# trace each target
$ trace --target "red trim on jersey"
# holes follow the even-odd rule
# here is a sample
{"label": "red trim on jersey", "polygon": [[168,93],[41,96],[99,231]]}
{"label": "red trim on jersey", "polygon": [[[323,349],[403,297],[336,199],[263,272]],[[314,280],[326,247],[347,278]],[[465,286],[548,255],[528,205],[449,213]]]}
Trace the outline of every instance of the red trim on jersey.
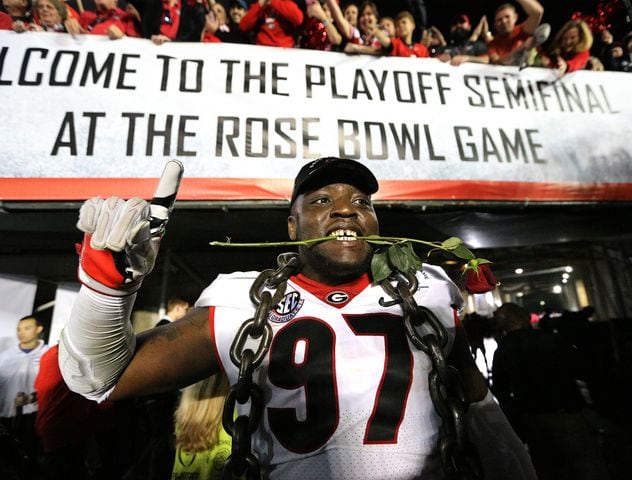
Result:
{"label": "red trim on jersey", "polygon": [[215,348],[214,354],[223,373],[226,374],[226,370],[221,359],[218,346],[216,339],[215,332],[215,312],[216,306],[211,306],[208,308],[209,312],[209,328]]}
{"label": "red trim on jersey", "polygon": [[[334,286],[321,283],[309,278],[302,274],[290,277],[292,281],[315,296],[323,302],[337,308],[341,308],[348,304],[348,303],[371,284],[369,275],[366,273],[351,282]],[[327,300],[328,295],[337,292],[343,292],[347,294],[349,298],[345,301],[340,303],[334,303]]]}
{"label": "red trim on jersey", "polygon": [[453,309],[454,323],[455,327],[460,328],[458,327],[462,327],[462,323],[458,315],[458,313],[456,309]]}

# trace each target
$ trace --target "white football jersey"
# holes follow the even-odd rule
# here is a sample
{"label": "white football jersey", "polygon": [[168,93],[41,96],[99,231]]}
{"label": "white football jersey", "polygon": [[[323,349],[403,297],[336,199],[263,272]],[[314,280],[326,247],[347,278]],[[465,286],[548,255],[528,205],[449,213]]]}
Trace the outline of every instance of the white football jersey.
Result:
{"label": "white football jersey", "polygon": [[[380,306],[380,299],[391,300],[380,286],[371,285],[367,275],[347,285],[326,286],[298,274],[289,281],[284,298],[272,310],[268,318],[273,330],[273,338],[268,354],[253,376],[264,392],[265,411],[259,429],[253,435],[253,446],[267,478],[308,479],[381,479],[442,478],[435,450],[440,420],[433,407],[428,389],[429,357],[409,343],[403,325],[400,305]],[[230,359],[229,351],[236,333],[243,322],[253,317],[254,307],[249,299],[249,289],[258,272],[238,272],[219,276],[202,294],[196,305],[210,307],[211,327],[215,340],[219,359],[232,384],[236,383],[238,371]],[[463,300],[457,288],[442,269],[425,264],[418,274],[419,286],[414,295],[419,305],[429,308],[447,329],[450,338],[446,353],[452,346],[457,310],[461,308]]]}

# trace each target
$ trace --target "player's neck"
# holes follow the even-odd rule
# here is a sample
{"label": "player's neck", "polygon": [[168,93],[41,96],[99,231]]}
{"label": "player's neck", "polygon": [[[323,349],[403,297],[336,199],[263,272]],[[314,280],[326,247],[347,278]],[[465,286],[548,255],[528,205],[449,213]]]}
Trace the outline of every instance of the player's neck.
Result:
{"label": "player's neck", "polygon": [[23,350],[31,350],[37,347],[39,341],[40,340],[36,339],[28,342],[23,342],[19,343],[19,348]]}

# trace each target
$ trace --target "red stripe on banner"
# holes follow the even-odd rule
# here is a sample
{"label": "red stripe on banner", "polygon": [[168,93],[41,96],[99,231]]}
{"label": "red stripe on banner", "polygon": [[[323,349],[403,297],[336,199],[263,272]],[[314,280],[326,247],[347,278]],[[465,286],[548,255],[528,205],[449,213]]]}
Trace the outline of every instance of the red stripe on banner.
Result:
{"label": "red stripe on banner", "polygon": [[[557,183],[450,180],[381,180],[379,192],[373,198],[377,200],[388,201],[442,200],[447,201],[531,201],[535,202],[574,201],[632,201],[632,183]],[[0,200],[33,201],[63,201],[84,200],[96,195],[104,197],[115,195],[125,198],[136,196],[150,199],[157,183],[156,178],[0,178]],[[182,201],[284,200],[289,200],[293,181],[286,179],[212,178],[184,178],[177,197]]]}

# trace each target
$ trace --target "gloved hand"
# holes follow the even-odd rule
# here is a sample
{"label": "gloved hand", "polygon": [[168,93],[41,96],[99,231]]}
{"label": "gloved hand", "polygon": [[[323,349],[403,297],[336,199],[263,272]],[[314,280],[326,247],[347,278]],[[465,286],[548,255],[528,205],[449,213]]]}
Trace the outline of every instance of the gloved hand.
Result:
{"label": "gloved hand", "polygon": [[132,294],[140,288],[143,278],[152,271],[169,214],[173,207],[183,168],[181,162],[169,161],[166,166],[151,204],[136,196],[126,201],[116,197],[104,199],[94,197],[86,201],[81,207],[77,227],[86,234],[79,249],[80,259],[78,274],[81,283],[98,292],[113,296],[124,296]]}

